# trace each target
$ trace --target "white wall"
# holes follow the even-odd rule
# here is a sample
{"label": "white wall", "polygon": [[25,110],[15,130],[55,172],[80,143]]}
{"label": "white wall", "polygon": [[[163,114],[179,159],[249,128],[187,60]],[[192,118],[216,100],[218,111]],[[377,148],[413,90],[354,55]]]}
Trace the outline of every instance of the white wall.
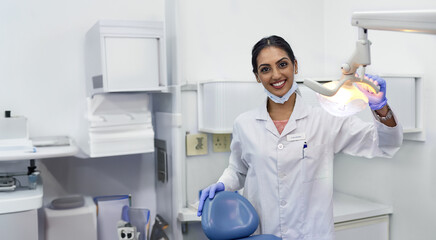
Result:
{"label": "white wall", "polygon": [[[75,137],[84,114],[83,109],[85,102],[84,44],[86,31],[100,19],[123,20],[164,20],[165,1],[139,0],[120,1],[116,0],[89,0],[67,1],[46,0],[36,1],[26,0],[22,1],[2,0],[0,5],[0,112],[11,109],[13,114],[26,116],[29,120],[31,137],[39,136],[66,135]],[[101,195],[133,193],[133,206],[150,208],[154,216],[156,207],[154,165],[153,154],[144,154],[109,158],[89,159],[65,158],[43,160],[36,163],[41,171],[45,186],[44,193],[46,199],[67,194],[78,193],[94,196]]]}
{"label": "white wall", "polygon": [[263,37],[271,35],[279,35],[286,39],[293,48],[295,56],[299,62],[300,77],[307,75],[318,75],[323,73],[323,53],[324,47],[322,43],[324,36],[323,26],[319,23],[323,20],[323,0],[298,1],[277,0],[269,2],[246,0],[235,1],[231,0],[212,1],[190,0],[182,2],[180,12],[180,25],[183,31],[180,31],[181,55],[182,81],[189,82],[205,81],[211,79],[221,79],[255,81],[251,66],[251,51],[254,44]]}
{"label": "white wall", "polygon": [[[433,239],[436,233],[433,218],[436,213],[436,207],[434,203],[436,198],[436,179],[434,173],[436,169],[434,162],[436,139],[436,128],[433,123],[436,119],[436,113],[434,107],[436,100],[434,93],[436,87],[434,67],[436,63],[436,36],[394,32],[368,30],[368,37],[372,41],[371,54],[372,64],[367,68],[369,72],[377,74],[393,73],[400,74],[416,74],[422,76],[423,84],[424,122],[427,141],[423,142],[404,141],[403,146],[393,159],[365,159],[339,155],[335,161],[335,189],[371,200],[392,205],[394,210],[391,225],[391,239],[395,240],[418,239]],[[357,28],[350,25],[352,11],[427,9],[436,9],[436,3],[430,0],[404,1],[382,1],[370,0],[365,2],[340,0],[325,2],[324,29],[326,35],[325,48],[325,75],[333,75],[338,72],[340,64],[351,55],[357,35]],[[389,100],[389,86],[387,86],[387,97]]]}
{"label": "white wall", "polygon": [[31,136],[38,136],[60,134],[74,135],[78,124],[78,118],[82,117],[79,107],[84,95],[84,45],[85,35],[88,30],[98,19],[151,20],[164,20],[164,8],[163,1],[142,1],[138,0],[122,1],[113,0],[105,1],[101,0],[87,1],[83,0],[75,1],[57,1],[53,0],[25,1],[1,0],[0,5],[0,80],[2,84],[0,91],[0,111],[8,109],[18,115],[23,115],[29,118]]}

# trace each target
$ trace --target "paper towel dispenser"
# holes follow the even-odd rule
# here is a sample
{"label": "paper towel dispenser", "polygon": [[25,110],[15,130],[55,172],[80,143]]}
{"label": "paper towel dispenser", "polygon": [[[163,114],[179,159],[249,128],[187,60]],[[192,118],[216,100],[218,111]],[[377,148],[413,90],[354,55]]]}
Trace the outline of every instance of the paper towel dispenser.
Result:
{"label": "paper towel dispenser", "polygon": [[154,132],[152,124],[152,113],[149,93],[114,93],[98,94],[92,97],[87,97],[87,110],[85,121],[85,125],[81,127],[82,134],[80,136],[78,143],[84,154],[89,157],[101,157],[143,153],[154,152]]}

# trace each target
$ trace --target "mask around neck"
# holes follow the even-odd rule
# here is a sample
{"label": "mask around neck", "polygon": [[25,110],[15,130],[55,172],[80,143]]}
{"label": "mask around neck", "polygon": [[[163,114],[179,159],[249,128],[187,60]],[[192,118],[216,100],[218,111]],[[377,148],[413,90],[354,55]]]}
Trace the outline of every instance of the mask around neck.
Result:
{"label": "mask around neck", "polygon": [[293,83],[293,84],[289,91],[284,95],[281,97],[279,97],[275,95],[270,92],[265,88],[264,89],[264,90],[269,98],[274,102],[276,103],[283,104],[287,101],[288,101],[291,95],[297,90],[298,86],[294,78]]}

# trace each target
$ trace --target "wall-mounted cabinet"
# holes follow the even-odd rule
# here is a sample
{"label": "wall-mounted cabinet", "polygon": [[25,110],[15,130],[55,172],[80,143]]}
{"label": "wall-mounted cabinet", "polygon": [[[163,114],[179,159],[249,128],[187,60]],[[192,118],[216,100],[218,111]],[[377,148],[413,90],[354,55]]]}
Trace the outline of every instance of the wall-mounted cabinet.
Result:
{"label": "wall-mounted cabinet", "polygon": [[238,115],[244,112],[261,106],[264,101],[266,101],[266,95],[261,84],[254,81],[211,81],[199,83],[197,87],[198,93],[198,123],[200,131],[212,133],[231,133],[233,129],[233,122]]}
{"label": "wall-mounted cabinet", "polygon": [[165,50],[164,27],[163,22],[136,21],[98,21],[88,32],[86,36],[86,78],[88,95],[91,96],[97,93],[118,92],[155,91],[161,91],[165,90],[167,85],[166,68],[166,55]]}
{"label": "wall-mounted cabinet", "polygon": [[101,157],[152,152],[154,151],[154,133],[152,125],[151,98],[150,92],[161,92],[167,90],[166,63],[166,50],[164,22],[138,21],[118,21],[100,20],[88,32],[86,36],[86,75],[87,101],[85,123],[81,128],[83,132],[78,142],[85,156],[81,157]]}

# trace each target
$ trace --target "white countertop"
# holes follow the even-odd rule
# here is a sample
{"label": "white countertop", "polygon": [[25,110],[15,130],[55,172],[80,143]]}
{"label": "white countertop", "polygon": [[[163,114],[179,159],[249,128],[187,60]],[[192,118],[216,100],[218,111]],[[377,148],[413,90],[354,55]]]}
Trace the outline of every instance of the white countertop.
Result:
{"label": "white countertop", "polygon": [[382,204],[366,200],[359,198],[346,194],[338,192],[335,192],[333,197],[334,207],[334,222],[336,223],[365,218],[383,215],[388,214],[392,214],[393,210],[392,206]]}
{"label": "white countertop", "polygon": [[43,200],[43,187],[40,181],[35,189],[29,189],[24,187],[18,188],[16,190],[9,192],[0,192],[0,214],[12,213],[15,212],[26,211],[41,208]]}
{"label": "white countertop", "polygon": [[[346,194],[338,192],[334,192],[333,202],[334,206],[334,222],[336,223],[371,217],[383,215],[387,214],[391,214],[393,210],[391,206],[369,201],[362,199]],[[178,220],[184,222],[197,221],[201,221],[201,217],[197,217],[197,210],[191,207],[189,208],[183,208],[179,211],[178,216]]]}

